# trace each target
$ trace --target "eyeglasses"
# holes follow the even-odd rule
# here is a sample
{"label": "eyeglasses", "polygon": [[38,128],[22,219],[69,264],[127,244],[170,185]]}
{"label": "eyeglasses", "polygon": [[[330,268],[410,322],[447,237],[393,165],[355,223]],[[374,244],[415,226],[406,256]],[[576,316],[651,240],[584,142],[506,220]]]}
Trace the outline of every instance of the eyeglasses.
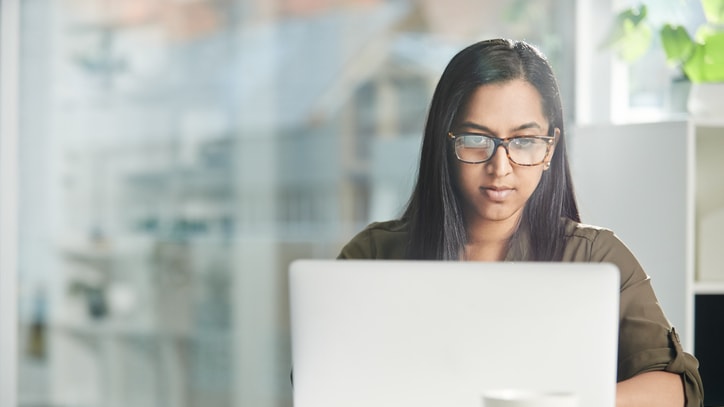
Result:
{"label": "eyeglasses", "polygon": [[448,136],[450,140],[454,141],[455,153],[458,160],[465,163],[474,164],[487,162],[494,156],[499,146],[504,146],[508,159],[515,164],[523,166],[535,166],[543,163],[555,141],[555,137],[549,136],[518,136],[505,139],[479,134],[454,134],[450,132]]}

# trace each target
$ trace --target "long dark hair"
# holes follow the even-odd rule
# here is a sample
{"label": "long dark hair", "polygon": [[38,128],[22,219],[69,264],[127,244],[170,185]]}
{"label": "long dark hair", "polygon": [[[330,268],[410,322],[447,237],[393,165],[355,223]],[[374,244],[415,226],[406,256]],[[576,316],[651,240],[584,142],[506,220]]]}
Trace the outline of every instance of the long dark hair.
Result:
{"label": "long dark hair", "polygon": [[532,243],[526,260],[553,261],[561,259],[564,245],[564,227],[560,220],[562,216],[580,222],[567,159],[562,107],[557,81],[547,60],[537,49],[525,42],[496,39],[478,42],[464,49],[452,58],[442,75],[433,96],[425,128],[416,185],[403,216],[409,224],[410,234],[407,251],[409,258],[452,260],[460,259],[467,237],[460,199],[456,190],[454,166],[456,160],[446,136],[451,129],[459,112],[463,110],[472,93],[481,85],[522,79],[532,84],[541,95],[544,112],[549,122],[550,129],[560,128],[560,134],[549,170],[544,171],[538,186],[527,202],[522,216],[521,225],[525,225]]}

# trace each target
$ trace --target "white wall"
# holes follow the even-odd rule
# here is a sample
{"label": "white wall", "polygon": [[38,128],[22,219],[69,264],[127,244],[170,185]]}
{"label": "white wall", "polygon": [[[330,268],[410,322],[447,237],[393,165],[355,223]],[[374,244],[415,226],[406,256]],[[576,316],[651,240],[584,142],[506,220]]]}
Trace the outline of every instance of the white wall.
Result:
{"label": "white wall", "polygon": [[685,321],[686,287],[687,153],[687,125],[683,121],[639,124],[586,126],[573,129],[570,138],[572,171],[583,222],[612,229],[634,253],[650,277],[658,298],[668,318],[683,338],[687,338]]}

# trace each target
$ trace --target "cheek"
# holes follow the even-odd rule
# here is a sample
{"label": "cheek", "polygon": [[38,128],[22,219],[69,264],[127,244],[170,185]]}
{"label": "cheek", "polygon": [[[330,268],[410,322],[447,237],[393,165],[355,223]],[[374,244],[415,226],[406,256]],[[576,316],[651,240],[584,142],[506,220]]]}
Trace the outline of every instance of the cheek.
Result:
{"label": "cheek", "polygon": [[477,185],[480,181],[479,182],[480,177],[479,170],[476,171],[476,167],[461,163],[456,166],[455,171],[455,178],[458,189],[465,189],[471,185]]}
{"label": "cheek", "polygon": [[527,188],[530,192],[532,194],[540,184],[543,177],[545,173],[540,166],[539,167],[535,167],[535,169],[531,169],[530,173],[526,174],[525,181]]}

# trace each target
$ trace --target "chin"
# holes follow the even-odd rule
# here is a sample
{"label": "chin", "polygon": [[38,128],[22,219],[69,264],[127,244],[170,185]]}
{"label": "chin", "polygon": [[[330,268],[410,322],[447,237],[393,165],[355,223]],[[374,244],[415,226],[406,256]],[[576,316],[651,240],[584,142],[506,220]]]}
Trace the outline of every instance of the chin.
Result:
{"label": "chin", "polygon": [[487,210],[479,211],[479,216],[486,221],[497,222],[507,221],[518,217],[522,214],[522,210],[518,209],[495,208],[495,210]]}

